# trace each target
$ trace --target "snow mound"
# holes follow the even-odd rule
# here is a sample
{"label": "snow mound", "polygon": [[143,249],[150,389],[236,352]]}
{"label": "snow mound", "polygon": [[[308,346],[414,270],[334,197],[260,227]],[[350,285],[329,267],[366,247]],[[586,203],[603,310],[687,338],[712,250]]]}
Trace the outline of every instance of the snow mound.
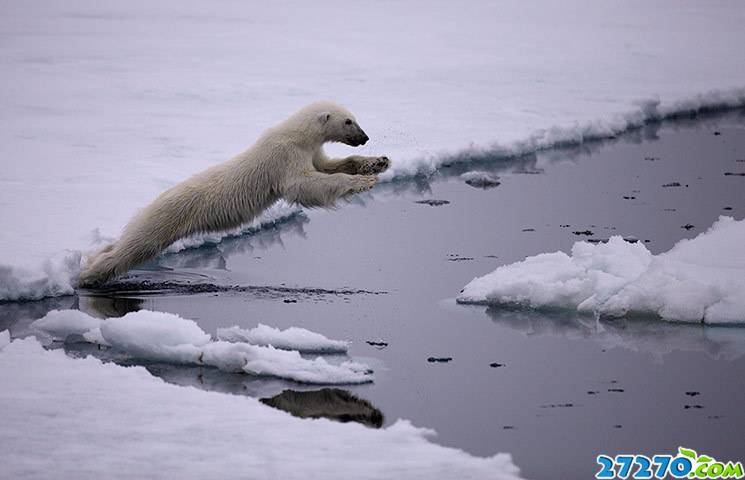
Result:
{"label": "snow mound", "polygon": [[98,319],[78,310],[52,310],[43,317],[31,323],[30,328],[42,331],[60,339],[64,339],[71,335],[82,335],[91,330],[100,327],[102,320]]}
{"label": "snow mound", "polygon": [[[55,311],[30,324],[32,328],[63,340],[73,335],[85,341],[114,348],[140,361],[209,366],[228,372],[240,372],[257,376],[271,376],[305,383],[328,384],[355,384],[373,382],[372,372],[367,365],[351,361],[335,365],[320,357],[311,360],[302,357],[293,344],[318,352],[345,352],[347,343],[328,339],[321,335],[301,328],[292,328],[282,331],[263,325],[251,330],[241,330],[236,327],[220,330],[229,332],[223,337],[231,339],[214,341],[192,320],[182,318],[175,314],[143,310],[129,313],[123,317],[100,320],[76,310]],[[248,338],[260,344],[255,345],[240,338]],[[274,348],[275,339],[280,349]]]}
{"label": "snow mound", "polygon": [[653,256],[642,243],[627,243],[619,236],[612,237],[607,244],[575,243],[570,256],[562,252],[542,254],[497,269],[493,272],[470,282],[456,299],[460,303],[491,304],[515,304],[536,308],[563,308],[617,317],[628,315],[653,315],[669,321],[696,322],[711,324],[745,323],[745,220],[737,221],[730,217],[720,217],[709,230],[690,240],[682,240],[667,252]]}
{"label": "snow mound", "polygon": [[73,280],[78,277],[80,271],[81,251],[66,251],[53,254],[36,264],[19,263],[17,259],[5,258],[0,258],[0,301],[15,301],[36,300],[47,297],[54,297],[74,294]]}
{"label": "snow mound", "polygon": [[242,329],[237,326],[217,329],[217,339],[229,342],[243,342],[255,345],[270,346],[285,350],[295,350],[306,353],[346,353],[348,349],[348,342],[330,339],[320,334],[302,328],[292,327],[284,330],[280,330],[260,323],[258,326],[250,330]]}
{"label": "snow mound", "polygon": [[5,331],[0,332],[0,350],[1,350],[5,347],[10,344],[10,335],[8,330],[3,330]]}
{"label": "snow mound", "polygon": [[0,377],[4,380],[0,393],[0,441],[6,447],[0,457],[6,478],[48,478],[51,471],[59,478],[95,479],[156,478],[205,479],[279,478],[291,480],[309,478],[340,479],[373,479],[400,478],[453,478],[519,480],[519,471],[507,453],[484,458],[474,457],[458,449],[443,447],[430,442],[431,430],[417,428],[402,420],[385,429],[370,429],[358,424],[300,419],[262,404],[254,398],[181,387],[160,381],[142,367],[123,367],[93,358],[71,359],[59,350],[46,350],[33,338],[14,341],[0,351]]}

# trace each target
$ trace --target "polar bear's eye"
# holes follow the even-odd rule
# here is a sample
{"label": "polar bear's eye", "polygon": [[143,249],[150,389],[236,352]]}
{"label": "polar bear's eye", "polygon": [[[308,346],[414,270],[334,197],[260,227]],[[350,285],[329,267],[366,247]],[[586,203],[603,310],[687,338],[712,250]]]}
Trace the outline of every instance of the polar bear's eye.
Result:
{"label": "polar bear's eye", "polygon": [[345,122],[346,125],[350,125],[352,124],[352,120],[351,119],[347,119]]}

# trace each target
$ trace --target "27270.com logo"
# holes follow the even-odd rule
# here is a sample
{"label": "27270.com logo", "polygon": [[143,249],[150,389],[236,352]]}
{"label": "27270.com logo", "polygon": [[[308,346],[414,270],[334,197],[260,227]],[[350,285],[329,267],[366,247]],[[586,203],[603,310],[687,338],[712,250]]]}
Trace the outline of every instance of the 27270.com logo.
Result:
{"label": "27270.com logo", "polygon": [[742,462],[721,462],[708,455],[698,455],[695,450],[679,446],[677,455],[655,455],[651,458],[644,455],[617,455],[613,457],[601,454],[596,457],[596,461],[601,467],[594,477],[597,479],[657,479],[672,478],[679,479],[683,478],[692,479],[741,479],[745,478]]}

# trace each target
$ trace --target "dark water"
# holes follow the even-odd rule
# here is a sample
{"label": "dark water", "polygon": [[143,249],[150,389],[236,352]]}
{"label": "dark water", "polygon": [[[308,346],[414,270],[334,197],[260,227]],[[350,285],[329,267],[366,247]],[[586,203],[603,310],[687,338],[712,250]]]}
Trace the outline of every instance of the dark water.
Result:
{"label": "dark water", "polygon": [[[593,478],[597,453],[673,453],[680,444],[725,461],[745,458],[745,329],[668,324],[652,320],[601,321],[565,312],[546,313],[456,305],[453,298],[469,280],[529,255],[569,248],[578,238],[571,231],[590,229],[598,239],[617,234],[638,237],[655,254],[669,249],[676,241],[702,233],[720,215],[745,217],[745,177],[724,174],[745,171],[745,115],[734,113],[649,126],[615,140],[495,162],[485,159],[478,167],[499,174],[501,185],[488,189],[473,188],[457,177],[471,166],[453,165],[433,178],[387,184],[335,212],[314,211],[269,231],[162,258],[160,266],[174,269],[138,273],[132,281],[151,280],[147,296],[124,285],[116,295],[70,297],[27,304],[0,304],[0,322],[16,332],[51,308],[80,308],[93,314],[111,316],[142,308],[172,312],[194,319],[208,332],[230,325],[253,327],[259,322],[278,327],[301,326],[334,338],[353,340],[350,356],[369,363],[376,371],[375,383],[345,389],[382,411],[386,425],[402,417],[439,432],[435,441],[480,455],[509,451],[528,479]],[[150,371],[173,382],[239,394],[272,397],[287,388],[305,392],[319,388],[194,368],[153,365]],[[208,281],[252,288],[185,288],[182,283]],[[438,207],[415,202],[430,199],[450,201]],[[427,362],[428,357],[453,357],[451,362]],[[85,354],[85,347],[69,347],[71,354]],[[386,341],[387,347],[370,346],[366,341]],[[681,187],[662,187],[677,181]]]}

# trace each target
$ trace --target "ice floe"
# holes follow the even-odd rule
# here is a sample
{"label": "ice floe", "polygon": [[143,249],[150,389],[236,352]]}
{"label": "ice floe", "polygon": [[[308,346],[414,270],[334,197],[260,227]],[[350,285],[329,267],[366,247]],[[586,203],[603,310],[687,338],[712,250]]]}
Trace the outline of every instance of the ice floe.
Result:
{"label": "ice floe", "polygon": [[299,352],[332,353],[346,352],[347,342],[332,340],[314,332],[299,328],[292,328],[282,331],[263,325],[251,330],[243,330],[236,327],[221,330],[216,342],[192,320],[169,313],[142,310],[117,317],[100,320],[76,310],[55,310],[30,325],[31,329],[42,332],[60,340],[85,341],[111,347],[138,361],[211,366],[227,372],[241,372],[253,375],[277,377],[307,383],[330,384],[353,384],[373,382],[373,373],[367,365],[348,360],[335,364],[320,356],[313,359],[304,358]]}
{"label": "ice floe", "polygon": [[320,334],[298,327],[291,327],[284,330],[280,330],[260,323],[258,326],[252,329],[245,329],[235,326],[227,328],[217,328],[217,339],[229,342],[244,342],[249,344],[266,346],[270,345],[276,348],[287,350],[295,350],[306,353],[347,353],[349,343],[345,341],[332,340]]}
{"label": "ice floe", "polygon": [[654,256],[641,242],[629,243],[619,236],[611,237],[607,243],[593,244],[582,241],[575,243],[570,255],[560,252],[540,254],[498,269],[467,284],[456,300],[461,303],[521,305],[533,308],[560,308],[611,316],[640,315],[653,315],[669,321],[696,322],[711,324],[745,323],[745,220],[737,221],[730,217],[721,217],[707,231],[690,240],[682,240],[667,252]]}

